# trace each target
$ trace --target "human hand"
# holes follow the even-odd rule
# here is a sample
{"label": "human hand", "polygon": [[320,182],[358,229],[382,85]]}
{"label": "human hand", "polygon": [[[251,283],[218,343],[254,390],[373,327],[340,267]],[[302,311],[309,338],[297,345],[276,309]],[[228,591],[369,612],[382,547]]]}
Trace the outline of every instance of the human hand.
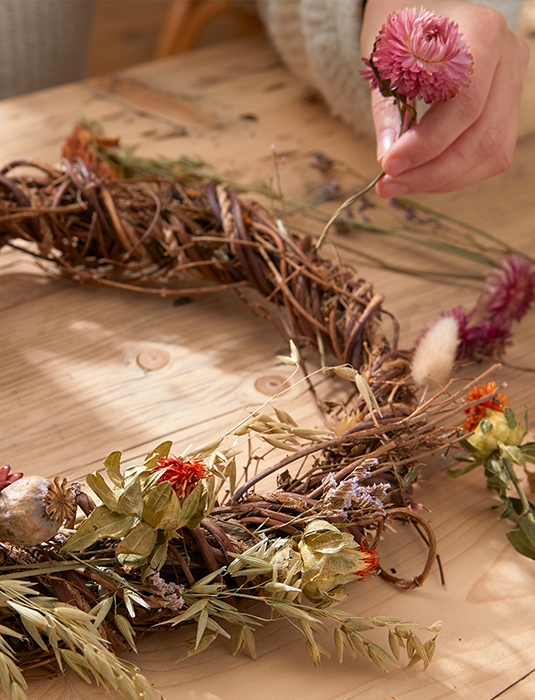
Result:
{"label": "human hand", "polygon": [[[423,116],[420,123],[414,125],[399,138],[399,113],[391,98],[384,98],[376,89],[372,93],[372,110],[377,136],[377,156],[386,174],[376,186],[378,195],[386,198],[424,192],[434,193],[455,191],[475,184],[506,170],[511,164],[517,137],[518,116],[523,77],[527,67],[529,52],[525,43],[509,30],[502,15],[493,9],[464,0],[426,0],[425,8],[456,22],[467,43],[474,62],[470,85],[445,102],[435,102]],[[363,57],[369,57],[376,37],[389,14],[415,4],[402,0],[367,0],[361,39]]]}

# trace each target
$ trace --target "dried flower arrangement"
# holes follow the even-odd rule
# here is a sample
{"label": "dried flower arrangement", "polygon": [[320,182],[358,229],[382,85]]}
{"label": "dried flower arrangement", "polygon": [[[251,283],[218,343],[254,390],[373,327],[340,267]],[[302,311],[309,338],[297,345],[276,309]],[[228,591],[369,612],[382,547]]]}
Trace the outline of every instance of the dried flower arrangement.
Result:
{"label": "dried flower arrangement", "polygon": [[[112,452],[104,463],[106,479],[97,471],[85,480],[100,502],[97,507],[81,485],[0,470],[0,686],[14,699],[24,698],[25,671],[39,667],[45,675],[69,667],[86,680],[92,678],[130,698],[152,698],[154,692],[135,666],[119,660],[108,649],[135,648],[135,635],[185,624],[197,624],[186,658],[207,648],[218,636],[231,637],[226,627],[236,627],[235,654],[244,648],[256,659],[254,628],[277,618],[293,619],[303,633],[308,653],[316,665],[327,652],[315,639],[324,622],[333,627],[337,656],[360,654],[381,668],[398,661],[403,647],[411,665],[431,662],[440,622],[426,627],[385,616],[361,618],[339,609],[347,584],[375,573],[406,590],[423,584],[436,558],[435,534],[410,497],[424,459],[458,445],[469,452],[468,464],[453,477],[483,464],[489,485],[497,490],[505,506],[504,516],[519,515],[509,539],[519,552],[535,559],[534,512],[512,467],[535,456],[534,443],[522,444],[525,434],[493,384],[481,384],[496,367],[467,383],[448,379],[455,363],[500,357],[506,349],[512,322],[520,320],[532,302],[535,278],[530,261],[509,255],[488,274],[476,310],[453,309],[424,331],[415,352],[399,349],[397,321],[383,307],[383,297],[349,268],[322,258],[309,238],[292,235],[263,205],[240,198],[232,188],[205,176],[204,166],[183,160],[181,173],[175,164],[142,161],[81,124],[68,140],[62,169],[24,159],[7,165],[0,174],[2,213],[1,245],[18,247],[75,280],[157,294],[193,295],[223,289],[253,288],[282,311],[279,330],[290,341],[291,355],[281,359],[297,371],[301,362],[295,343],[320,350],[323,367],[347,382],[347,398],[330,415],[332,429],[314,430],[299,426],[287,412],[270,407],[280,393],[209,444],[173,455],[170,441],[158,445],[140,465],[122,467],[120,452]],[[395,518],[412,524],[429,547],[425,568],[411,579],[396,579],[380,562],[377,550],[384,527]],[[248,459],[240,456],[240,442],[259,441],[271,454],[271,465],[250,477]],[[389,90],[399,97],[402,126],[412,114],[412,90],[400,83]],[[366,635],[375,627],[388,629],[389,653]],[[469,66],[463,42],[456,87],[466,84]],[[174,178],[150,177],[142,169],[172,166]],[[369,61],[379,88],[384,79],[379,53]],[[427,391],[433,380],[443,385],[433,396],[417,399],[418,384]],[[277,489],[259,490],[263,481],[277,473]],[[38,175],[12,173],[18,165],[31,165]],[[390,340],[381,326],[388,315],[395,329]],[[252,603],[265,604],[269,616],[263,617]],[[424,643],[415,632],[419,627],[430,634]],[[512,484],[518,490],[518,500],[506,494]],[[439,19],[438,33],[453,31]],[[325,367],[329,354],[339,365]]]}

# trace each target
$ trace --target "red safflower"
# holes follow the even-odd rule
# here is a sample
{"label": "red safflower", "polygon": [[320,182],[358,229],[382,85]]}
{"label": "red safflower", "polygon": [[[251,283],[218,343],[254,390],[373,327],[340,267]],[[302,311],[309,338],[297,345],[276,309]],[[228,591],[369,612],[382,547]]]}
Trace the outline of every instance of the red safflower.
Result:
{"label": "red safflower", "polygon": [[209,472],[203,460],[199,458],[188,460],[183,460],[178,457],[171,455],[170,457],[160,459],[152,472],[161,472],[158,482],[168,481],[179,498],[184,498],[191,493],[201,480],[209,477]]}
{"label": "red safflower", "polygon": [[486,278],[477,304],[478,308],[484,310],[485,315],[489,316],[507,326],[511,324],[513,320],[520,321],[528,310],[535,295],[535,271],[532,263],[519,255],[509,255],[500,261],[499,265],[491,270]]}
{"label": "red safflower", "polygon": [[[464,411],[467,415],[462,427],[464,433],[472,432],[483,418],[485,413],[486,408],[496,411],[503,412],[507,401],[509,397],[498,394],[489,399],[469,408]],[[480,399],[496,390],[496,383],[492,381],[487,384],[479,385],[468,392],[466,402],[471,402]]]}
{"label": "red safflower", "polygon": [[379,563],[379,559],[377,550],[367,549],[361,545],[360,553],[362,562],[364,563],[364,567],[358,572],[359,577],[363,578],[367,575],[373,573],[377,570]]}
{"label": "red safflower", "polygon": [[370,59],[363,59],[369,69],[361,72],[364,78],[370,80],[372,89],[378,89],[386,96],[392,94],[411,100],[420,97],[427,103],[442,101],[455,96],[461,88],[469,84],[473,66],[473,60],[465,40],[459,31],[458,25],[444,17],[423,9],[418,13],[416,8],[407,8],[389,15],[376,40]]}

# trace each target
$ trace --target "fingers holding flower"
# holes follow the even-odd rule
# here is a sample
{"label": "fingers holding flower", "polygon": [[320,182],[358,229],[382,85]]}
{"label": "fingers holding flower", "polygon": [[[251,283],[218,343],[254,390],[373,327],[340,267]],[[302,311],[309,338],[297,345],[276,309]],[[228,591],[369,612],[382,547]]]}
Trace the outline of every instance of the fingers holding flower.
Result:
{"label": "fingers holding flower", "polygon": [[[386,198],[410,193],[453,191],[479,182],[506,169],[511,162],[516,140],[519,105],[522,88],[522,78],[527,66],[528,51],[523,41],[509,31],[501,14],[486,7],[453,0],[449,2],[428,2],[432,9],[447,11],[452,22],[428,12],[415,16],[416,10],[403,10],[396,15],[403,20],[394,32],[388,21],[380,32],[386,38],[377,43],[377,68],[384,70],[411,100],[416,92],[427,102],[435,102],[420,121],[396,140],[395,125],[399,123],[398,110],[391,97],[384,97],[374,90],[372,102],[378,140],[378,155],[386,175],[377,186],[378,193]],[[387,0],[369,0],[363,31],[363,51],[369,43],[370,24],[377,24],[385,9],[398,8],[400,3]],[[473,55],[473,73],[469,64]]]}

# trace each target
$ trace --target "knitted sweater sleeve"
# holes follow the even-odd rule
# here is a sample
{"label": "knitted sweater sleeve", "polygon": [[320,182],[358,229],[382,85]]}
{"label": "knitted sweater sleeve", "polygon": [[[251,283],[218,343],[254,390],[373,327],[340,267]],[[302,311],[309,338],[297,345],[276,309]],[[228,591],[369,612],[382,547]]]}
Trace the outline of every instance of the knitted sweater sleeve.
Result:
{"label": "knitted sweater sleeve", "polygon": [[[259,10],[275,48],[292,71],[321,93],[333,113],[352,126],[359,133],[373,133],[368,85],[362,80],[359,72],[362,68],[359,43],[364,0],[260,0]],[[515,28],[524,0],[473,0],[493,7],[502,12],[510,27]]]}

